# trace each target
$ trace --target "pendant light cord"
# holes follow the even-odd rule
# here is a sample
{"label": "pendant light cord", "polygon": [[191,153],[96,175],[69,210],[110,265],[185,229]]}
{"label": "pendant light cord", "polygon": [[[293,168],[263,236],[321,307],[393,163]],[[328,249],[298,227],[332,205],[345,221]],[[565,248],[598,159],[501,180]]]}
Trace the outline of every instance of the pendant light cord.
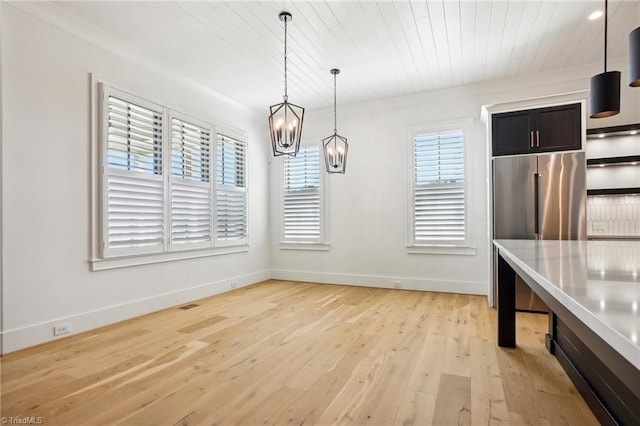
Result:
{"label": "pendant light cord", "polygon": [[288,100],[287,89],[287,19],[285,19],[284,22],[284,94],[283,98],[285,102]]}
{"label": "pendant light cord", "polygon": [[605,12],[604,16],[605,20],[604,39],[604,71],[606,74],[607,70],[607,39],[608,17],[608,0],[605,0]]}

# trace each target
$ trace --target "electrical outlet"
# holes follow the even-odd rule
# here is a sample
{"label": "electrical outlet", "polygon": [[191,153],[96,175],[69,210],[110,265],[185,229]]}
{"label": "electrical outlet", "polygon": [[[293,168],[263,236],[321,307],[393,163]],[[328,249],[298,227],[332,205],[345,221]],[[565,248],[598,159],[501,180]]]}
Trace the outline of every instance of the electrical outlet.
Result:
{"label": "electrical outlet", "polygon": [[402,287],[402,283],[399,281],[393,281],[393,288],[397,289],[401,289]]}
{"label": "electrical outlet", "polygon": [[53,332],[54,336],[57,336],[70,333],[71,329],[71,324],[67,323],[66,324],[62,324],[56,325],[53,327]]}
{"label": "electrical outlet", "polygon": [[233,281],[230,282],[230,287],[234,289],[237,288],[237,282]]}

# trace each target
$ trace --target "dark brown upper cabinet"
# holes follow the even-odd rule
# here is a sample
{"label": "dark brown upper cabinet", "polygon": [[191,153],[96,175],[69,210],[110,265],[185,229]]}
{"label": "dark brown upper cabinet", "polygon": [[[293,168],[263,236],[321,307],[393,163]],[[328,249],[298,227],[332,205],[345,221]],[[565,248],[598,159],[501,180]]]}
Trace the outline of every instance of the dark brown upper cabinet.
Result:
{"label": "dark brown upper cabinet", "polygon": [[573,150],[581,150],[581,104],[572,104],[527,110],[494,114],[492,116],[492,151],[494,156],[510,155]]}

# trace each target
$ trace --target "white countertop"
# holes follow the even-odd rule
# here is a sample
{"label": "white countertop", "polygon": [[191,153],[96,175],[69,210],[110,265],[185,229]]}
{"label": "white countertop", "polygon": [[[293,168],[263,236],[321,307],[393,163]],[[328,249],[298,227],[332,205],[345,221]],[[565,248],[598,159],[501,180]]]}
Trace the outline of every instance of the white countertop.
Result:
{"label": "white countertop", "polygon": [[591,241],[511,240],[501,239],[493,241],[504,257],[510,259],[571,312],[637,368],[640,368],[640,241]]}

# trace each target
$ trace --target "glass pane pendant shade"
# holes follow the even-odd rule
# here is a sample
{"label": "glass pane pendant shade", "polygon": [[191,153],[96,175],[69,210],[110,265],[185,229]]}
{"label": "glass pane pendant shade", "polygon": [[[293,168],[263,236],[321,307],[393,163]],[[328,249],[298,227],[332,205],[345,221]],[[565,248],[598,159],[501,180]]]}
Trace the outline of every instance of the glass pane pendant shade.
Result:
{"label": "glass pane pendant shade", "polygon": [[284,91],[283,102],[270,106],[269,127],[274,157],[284,155],[295,156],[299,150],[304,114],[304,108],[288,102],[287,85],[287,23],[292,20],[292,15],[287,12],[281,12],[278,17],[284,24]]}
{"label": "glass pane pendant shade", "polygon": [[607,72],[607,32],[608,10],[608,0],[605,0],[604,29],[604,72],[593,76],[590,81],[590,118],[601,118],[613,116],[620,112],[620,85],[621,73],[618,71],[611,71]]}
{"label": "glass pane pendant shade", "polygon": [[329,72],[334,76],[334,134],[322,140],[326,169],[328,173],[339,173],[344,174],[346,170],[346,165],[348,149],[347,139],[337,134],[336,94],[336,77],[340,70],[338,69],[333,69]]}
{"label": "glass pane pendant shade", "polygon": [[640,26],[630,33],[629,38],[629,84],[630,87],[640,87]]}

